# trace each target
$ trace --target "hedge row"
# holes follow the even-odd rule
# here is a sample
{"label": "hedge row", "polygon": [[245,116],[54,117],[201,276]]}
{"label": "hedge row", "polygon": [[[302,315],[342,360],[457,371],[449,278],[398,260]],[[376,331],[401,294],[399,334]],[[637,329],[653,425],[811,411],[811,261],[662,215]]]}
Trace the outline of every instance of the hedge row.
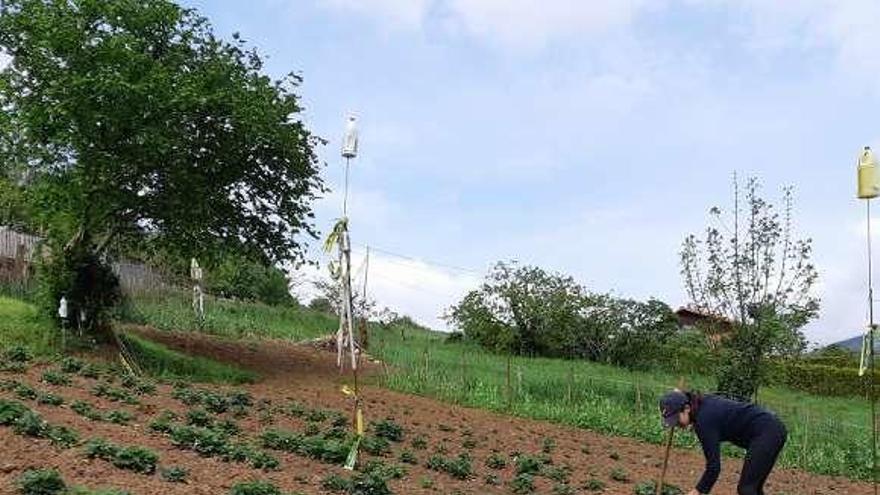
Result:
{"label": "hedge row", "polygon": [[[870,388],[870,374],[866,373],[864,377],[858,377],[858,368],[840,367],[826,365],[790,362],[774,364],[772,372],[773,381],[789,388],[818,395],[837,396],[855,396],[866,397]],[[876,373],[876,377],[880,383],[880,373]]]}

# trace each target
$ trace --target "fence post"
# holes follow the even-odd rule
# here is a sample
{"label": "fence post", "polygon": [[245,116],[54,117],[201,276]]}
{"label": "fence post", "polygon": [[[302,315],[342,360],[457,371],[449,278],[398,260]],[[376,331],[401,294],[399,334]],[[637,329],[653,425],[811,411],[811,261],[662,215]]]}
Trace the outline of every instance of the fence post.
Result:
{"label": "fence post", "polygon": [[506,391],[507,405],[507,409],[510,410],[512,403],[511,378],[511,355],[508,351],[506,363]]}

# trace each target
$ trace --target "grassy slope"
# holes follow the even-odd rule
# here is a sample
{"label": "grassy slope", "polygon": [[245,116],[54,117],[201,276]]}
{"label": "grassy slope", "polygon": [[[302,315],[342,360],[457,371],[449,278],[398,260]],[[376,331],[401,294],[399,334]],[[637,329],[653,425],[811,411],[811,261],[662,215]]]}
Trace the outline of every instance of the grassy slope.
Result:
{"label": "grassy slope", "polygon": [[52,321],[39,313],[36,307],[23,301],[6,297],[0,297],[0,348],[5,348],[16,345],[25,345],[36,355],[42,357],[50,357],[58,354],[61,344],[58,334],[54,329]]}
{"label": "grassy slope", "polygon": [[[123,337],[129,345],[129,350],[134,353],[139,364],[146,373],[159,378],[182,379],[199,382],[224,383],[241,383],[253,381],[256,377],[254,373],[226,364],[199,357],[188,356],[169,349],[159,344],[128,335]],[[50,319],[40,314],[35,306],[20,300],[0,296],[0,349],[16,346],[25,346],[36,356],[44,358],[52,358],[61,355],[62,343],[58,332]]]}
{"label": "grassy slope", "polygon": [[[375,331],[371,352],[392,365],[396,371],[381,379],[384,385],[400,391],[434,397],[461,404],[577,426],[616,435],[629,436],[659,444],[663,437],[656,410],[658,395],[676,385],[679,377],[657,372],[641,373],[589,362],[534,358],[513,358],[511,378],[512,398],[509,409],[506,392],[506,357],[487,353],[472,345],[464,343],[445,343],[440,335],[415,331],[409,332],[403,341],[398,332]],[[870,474],[869,419],[866,402],[853,399],[825,398],[773,387],[762,389],[760,400],[763,404],[777,412],[787,424],[791,436],[780,463],[819,473],[866,479]],[[705,377],[685,377],[688,386],[711,391],[713,382]],[[696,446],[696,440],[691,433],[677,435],[678,445]],[[740,455],[734,448],[728,448],[727,454]]]}
{"label": "grassy slope", "polygon": [[205,301],[206,314],[204,323],[200,326],[194,316],[189,294],[180,292],[173,292],[161,296],[141,297],[130,302],[128,308],[120,315],[126,321],[149,325],[161,330],[203,331],[215,335],[231,338],[283,338],[297,341],[321,336],[335,331],[338,324],[337,320],[323,313],[306,310],[294,307],[280,307],[254,303],[247,303],[207,297]]}

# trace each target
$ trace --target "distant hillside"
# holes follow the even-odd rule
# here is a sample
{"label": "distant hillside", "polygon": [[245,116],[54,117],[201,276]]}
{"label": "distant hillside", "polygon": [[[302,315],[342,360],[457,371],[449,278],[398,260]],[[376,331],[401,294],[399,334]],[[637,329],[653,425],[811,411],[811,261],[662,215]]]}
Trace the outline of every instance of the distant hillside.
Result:
{"label": "distant hillside", "polygon": [[[857,353],[861,352],[862,340],[863,336],[859,335],[854,337],[831,344],[827,347],[835,346],[846,349],[850,350]],[[875,342],[875,347],[877,347],[879,343]]]}

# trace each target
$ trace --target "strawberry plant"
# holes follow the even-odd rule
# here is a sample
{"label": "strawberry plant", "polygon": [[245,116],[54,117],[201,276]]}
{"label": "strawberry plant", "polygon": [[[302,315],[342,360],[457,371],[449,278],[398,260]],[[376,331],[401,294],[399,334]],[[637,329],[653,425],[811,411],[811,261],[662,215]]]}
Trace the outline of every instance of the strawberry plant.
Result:
{"label": "strawberry plant", "polygon": [[250,482],[238,483],[233,486],[230,492],[230,495],[282,495],[281,489],[269,482],[257,481]]}
{"label": "strawberry plant", "polygon": [[71,379],[66,374],[51,370],[46,370],[42,375],[42,381],[51,385],[66,386],[71,384]]}
{"label": "strawberry plant", "polygon": [[59,473],[53,469],[33,469],[25,471],[16,481],[20,494],[25,495],[60,495],[66,493],[67,488]]}
{"label": "strawberry plant", "polygon": [[504,469],[507,465],[507,461],[504,456],[503,456],[497,452],[493,452],[486,460],[486,466],[492,469]]}
{"label": "strawberry plant", "polygon": [[168,482],[179,483],[184,483],[190,472],[186,469],[178,466],[173,466],[175,467],[163,468],[160,469],[160,475],[162,479]]}
{"label": "strawberry plant", "polygon": [[321,484],[322,488],[336,492],[348,492],[352,486],[351,480],[342,477],[336,474],[330,474],[322,479]]}
{"label": "strawberry plant", "polygon": [[615,481],[625,483],[629,481],[629,477],[627,473],[624,469],[620,468],[613,468],[610,473],[610,478]]}
{"label": "strawberry plant", "polygon": [[528,473],[520,473],[511,481],[510,488],[513,493],[519,495],[527,495],[533,493],[535,489],[533,475]]}
{"label": "strawberry plant", "polygon": [[373,429],[376,436],[394,442],[399,442],[403,440],[404,433],[402,427],[390,417],[373,423]]}
{"label": "strawberry plant", "polygon": [[72,357],[66,357],[61,360],[60,366],[60,370],[65,373],[77,373],[81,371],[85,365],[85,362],[79,359]]}
{"label": "strawberry plant", "polygon": [[[634,489],[634,495],[655,495],[657,486],[657,482],[653,481],[645,481],[636,485]],[[681,495],[684,493],[682,489],[677,486],[664,483],[661,491],[661,495]]]}

